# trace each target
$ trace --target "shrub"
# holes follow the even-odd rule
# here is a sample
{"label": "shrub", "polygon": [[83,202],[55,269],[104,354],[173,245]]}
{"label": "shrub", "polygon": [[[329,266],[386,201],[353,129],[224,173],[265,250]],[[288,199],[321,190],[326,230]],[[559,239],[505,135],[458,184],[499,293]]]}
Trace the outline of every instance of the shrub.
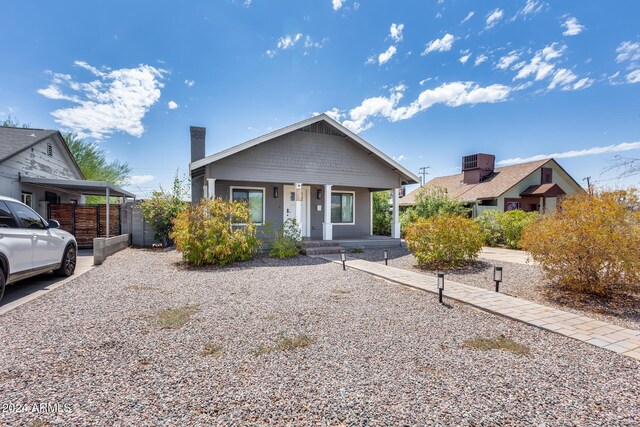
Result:
{"label": "shrub", "polygon": [[282,229],[272,233],[273,239],[269,246],[269,256],[282,259],[297,256],[300,250],[299,245],[302,239],[300,229],[295,219],[291,218],[286,220],[283,224]]}
{"label": "shrub", "polygon": [[172,230],[172,224],[174,219],[178,214],[188,204],[183,199],[187,197],[186,188],[183,183],[176,174],[174,181],[172,191],[167,191],[162,188],[153,192],[150,199],[143,200],[140,204],[142,214],[145,220],[153,229],[155,233],[155,238],[162,241],[163,246],[169,245],[169,236]]}
{"label": "shrub", "polygon": [[485,245],[490,246],[495,246],[504,244],[504,238],[499,219],[503,214],[501,211],[492,209],[483,211],[481,215],[474,220],[480,227],[484,242]]}
{"label": "shrub", "polygon": [[372,219],[373,233],[374,235],[389,236],[391,235],[391,222],[392,220],[391,207],[389,203],[390,197],[390,191],[381,191],[379,192],[374,192],[372,198],[373,202],[372,207]]}
{"label": "shrub", "polygon": [[219,199],[201,199],[197,205],[190,205],[179,213],[173,223],[173,231],[170,237],[174,239],[178,251],[182,252],[183,259],[194,265],[214,264],[222,266],[235,262],[248,260],[261,249],[261,243],[256,234],[256,225],[251,222],[249,208],[247,204],[243,202],[226,201]]}
{"label": "shrub", "polygon": [[441,187],[432,187],[428,188],[422,188],[417,194],[415,204],[413,208],[413,212],[417,217],[424,218],[429,218],[433,216],[443,215],[456,216],[468,216],[471,212],[469,208],[462,202],[452,198],[448,195],[447,190]]}
{"label": "shrub", "polygon": [[637,252],[640,247],[640,215],[637,209],[638,199],[634,190],[609,192],[592,195],[584,193],[566,198],[557,211],[526,227],[522,236],[522,245],[541,265],[548,279],[560,286],[570,290],[606,296],[610,296],[616,288],[640,291],[640,257]]}
{"label": "shrub", "polygon": [[406,240],[408,248],[413,251],[419,265],[434,268],[460,266],[463,262],[476,258],[482,246],[483,241],[479,226],[472,220],[464,217],[447,215],[448,216],[436,216],[425,219],[420,219],[406,228]]}

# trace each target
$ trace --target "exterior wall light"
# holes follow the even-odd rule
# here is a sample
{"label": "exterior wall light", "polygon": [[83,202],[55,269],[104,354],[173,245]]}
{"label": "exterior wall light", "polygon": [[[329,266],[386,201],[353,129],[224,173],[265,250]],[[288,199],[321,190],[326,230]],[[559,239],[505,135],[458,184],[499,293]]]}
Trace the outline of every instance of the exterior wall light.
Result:
{"label": "exterior wall light", "polygon": [[279,194],[278,194],[279,192],[278,187],[274,187],[273,190],[273,197],[277,199]]}
{"label": "exterior wall light", "polygon": [[343,265],[343,270],[347,271],[346,270],[346,255],[345,250],[341,250],[340,254],[342,263]]}
{"label": "exterior wall light", "polygon": [[499,286],[502,281],[502,277],[503,269],[502,267],[494,267],[494,276],[495,288],[495,292],[499,292]]}
{"label": "exterior wall light", "polygon": [[317,198],[318,200],[322,199],[322,189],[317,189]]}
{"label": "exterior wall light", "polygon": [[439,293],[439,300],[440,304],[443,304],[443,294],[444,288],[445,274],[442,272],[438,272],[437,275],[437,285]]}
{"label": "exterior wall light", "polygon": [[385,265],[388,265],[388,251],[386,248],[384,251],[384,257]]}

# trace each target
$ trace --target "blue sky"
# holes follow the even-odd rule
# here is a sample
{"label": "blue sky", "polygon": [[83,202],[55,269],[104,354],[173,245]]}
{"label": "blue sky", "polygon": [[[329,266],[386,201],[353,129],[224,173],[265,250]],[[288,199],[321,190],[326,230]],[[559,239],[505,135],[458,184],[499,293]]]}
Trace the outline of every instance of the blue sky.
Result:
{"label": "blue sky", "polygon": [[422,166],[430,166],[430,177],[457,172],[462,155],[478,152],[494,153],[502,164],[559,152],[560,162],[579,182],[588,175],[600,185],[638,184],[640,176],[620,182],[604,171],[616,154],[640,158],[640,31],[636,21],[640,13],[639,2],[517,0],[489,2],[453,0],[405,1],[327,0],[307,1],[228,0],[183,2],[110,2],[56,1],[3,2],[0,12],[0,38],[5,41],[0,69],[0,120],[9,114],[36,127],[70,129],[96,141],[111,159],[126,161],[135,169],[131,188],[141,196],[161,184],[168,185],[177,168],[186,173],[189,156],[189,125],[207,126],[207,155],[317,113],[325,111],[415,172]]}

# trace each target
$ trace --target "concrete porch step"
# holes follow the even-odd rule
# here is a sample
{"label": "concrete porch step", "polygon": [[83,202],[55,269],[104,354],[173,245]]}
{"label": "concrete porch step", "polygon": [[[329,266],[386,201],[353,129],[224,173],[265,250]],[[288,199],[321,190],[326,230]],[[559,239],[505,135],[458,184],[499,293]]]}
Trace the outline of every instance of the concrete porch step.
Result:
{"label": "concrete porch step", "polygon": [[335,246],[322,246],[302,247],[302,253],[306,255],[317,255],[336,254],[340,254],[344,249],[343,247],[333,245]]}
{"label": "concrete porch step", "polygon": [[331,247],[334,247],[339,245],[338,243],[334,241],[324,240],[303,240],[301,245],[305,248]]}

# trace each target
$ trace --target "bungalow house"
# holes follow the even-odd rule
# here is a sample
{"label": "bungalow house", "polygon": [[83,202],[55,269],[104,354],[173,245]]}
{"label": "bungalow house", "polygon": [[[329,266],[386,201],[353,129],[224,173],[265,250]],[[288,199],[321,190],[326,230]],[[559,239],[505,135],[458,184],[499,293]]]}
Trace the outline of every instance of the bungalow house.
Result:
{"label": "bungalow house", "polygon": [[82,172],[59,131],[41,129],[6,127],[0,127],[0,195],[10,197],[21,201],[36,211],[46,220],[55,219],[61,223],[61,227],[75,235],[80,246],[91,246],[94,237],[119,234],[119,209],[109,209],[109,205],[95,206],[84,206],[85,195],[95,195],[127,198],[135,195],[106,182],[85,180]]}
{"label": "bungalow house", "polygon": [[401,199],[400,207],[409,207],[415,205],[419,192],[441,187],[453,198],[468,203],[475,218],[487,209],[505,211],[519,209],[526,211],[538,211],[542,212],[554,210],[562,197],[585,191],[553,158],[495,168],[495,156],[487,154],[475,154],[462,157],[462,172],[458,174],[434,178]]}
{"label": "bungalow house", "polygon": [[419,178],[359,136],[324,114],[310,118],[205,157],[205,127],[191,127],[191,162],[189,166],[192,182],[192,199],[194,203],[204,197],[212,198],[219,197],[228,200],[246,200],[251,210],[253,221],[260,225],[269,223],[278,228],[288,219],[293,218],[299,224],[303,238],[311,240],[361,240],[364,247],[372,234],[372,191],[392,190],[393,212],[392,239],[399,245],[400,227],[398,214],[400,189],[407,184],[417,183]]}

